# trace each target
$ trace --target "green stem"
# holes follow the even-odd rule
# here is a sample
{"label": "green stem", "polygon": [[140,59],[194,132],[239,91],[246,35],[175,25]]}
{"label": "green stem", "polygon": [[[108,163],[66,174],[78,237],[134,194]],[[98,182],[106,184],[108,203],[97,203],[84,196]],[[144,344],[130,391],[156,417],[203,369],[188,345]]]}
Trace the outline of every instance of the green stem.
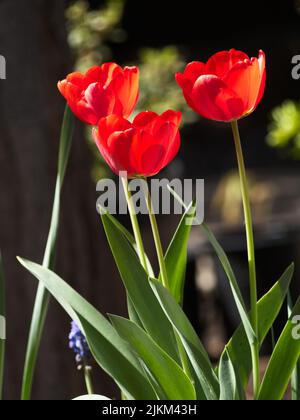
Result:
{"label": "green stem", "polygon": [[[43,260],[43,266],[53,270],[54,266],[57,237],[60,211],[60,198],[66,169],[70,152],[73,129],[73,124],[74,118],[72,113],[68,106],[66,106],[61,130],[58,163],[58,168],[53,205],[51,221],[46,247]],[[22,401],[30,399],[33,380],[36,364],[39,349],[49,304],[50,294],[40,281],[36,295],[31,323],[27,347],[23,376],[21,396]]]}
{"label": "green stem", "polygon": [[[169,290],[169,284],[167,271],[165,263],[163,251],[160,237],[156,219],[154,212],[153,205],[150,193],[149,188],[145,186],[144,191],[147,206],[151,225],[156,250],[158,259],[161,277],[162,283],[165,288]],[[147,180],[142,180],[143,184]]]}
{"label": "green stem", "polygon": [[138,252],[138,255],[141,263],[146,272],[148,273],[148,269],[145,251],[144,248],[143,242],[139,225],[138,220],[135,209],[132,199],[131,193],[129,189],[128,182],[127,178],[123,177],[121,178],[127,203],[133,230],[136,243]]}
{"label": "green stem", "polygon": [[[251,317],[250,319],[252,327],[257,337],[258,337],[258,320],[257,297],[257,284],[256,277],[255,254],[253,228],[250,201],[248,184],[242,149],[238,125],[237,121],[231,122],[232,128],[236,152],[238,164],[241,187],[246,231],[249,272],[250,291],[251,311]],[[253,387],[254,399],[258,395],[260,384],[259,348],[258,339],[251,347],[253,370]]]}
{"label": "green stem", "polygon": [[92,368],[90,366],[84,365],[83,370],[84,368],[84,377],[87,390],[88,394],[90,395],[94,394],[93,383],[92,384],[91,372]]}

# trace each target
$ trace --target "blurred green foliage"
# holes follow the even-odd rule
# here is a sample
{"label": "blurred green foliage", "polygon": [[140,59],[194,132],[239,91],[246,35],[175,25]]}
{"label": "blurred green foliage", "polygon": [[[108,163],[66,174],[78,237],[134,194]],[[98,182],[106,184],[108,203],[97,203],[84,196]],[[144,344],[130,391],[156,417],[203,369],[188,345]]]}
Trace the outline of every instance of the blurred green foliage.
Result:
{"label": "blurred green foliage", "polygon": [[107,44],[109,42],[123,42],[126,38],[125,32],[121,29],[120,24],[123,14],[124,4],[124,0],[107,0],[106,5],[98,10],[90,10],[88,2],[84,0],[75,0],[69,7],[66,12],[68,39],[69,44],[75,56],[75,68],[79,71],[85,71],[92,66],[112,59],[112,53]]}
{"label": "blurred green foliage", "polygon": [[137,107],[136,112],[147,110],[151,110],[158,113],[161,113],[168,109],[174,109],[183,113],[183,123],[193,122],[197,117],[195,113],[187,106],[181,91],[175,80],[175,73],[183,70],[186,64],[177,47],[173,46],[167,46],[161,49],[144,48],[140,50],[139,55],[140,81],[140,98]]}
{"label": "blurred green foliage", "polygon": [[272,113],[272,119],[267,138],[268,143],[273,147],[283,149],[287,154],[295,159],[300,159],[300,104],[294,101],[288,100],[281,105],[274,109]]}

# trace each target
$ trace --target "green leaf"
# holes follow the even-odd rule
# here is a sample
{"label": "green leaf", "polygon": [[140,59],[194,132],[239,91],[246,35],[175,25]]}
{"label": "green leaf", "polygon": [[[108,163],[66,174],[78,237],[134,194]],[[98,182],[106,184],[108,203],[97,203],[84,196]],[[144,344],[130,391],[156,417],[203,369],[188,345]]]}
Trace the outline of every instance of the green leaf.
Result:
{"label": "green leaf", "polygon": [[[292,375],[291,382],[291,388],[292,400],[295,401],[299,401],[300,399],[300,358],[297,363],[296,367]],[[288,295],[288,317],[290,317],[293,309],[293,304],[291,294],[289,290]]]}
{"label": "green leaf", "polygon": [[137,353],[147,366],[165,393],[169,400],[195,400],[196,398],[194,387],[189,379],[180,366],[164,351],[156,344],[146,332],[131,321],[121,317],[111,315],[110,318],[117,331],[124,340],[126,340]]}
{"label": "green leaf", "polygon": [[5,291],[4,276],[2,259],[1,252],[0,253],[0,401],[2,398],[3,387],[4,373],[4,369],[5,349]]}
{"label": "green leaf", "polygon": [[[259,342],[261,346],[278,315],[281,309],[287,294],[294,270],[294,266],[292,263],[286,270],[281,277],[270,290],[268,293],[266,293],[258,303],[258,312]],[[232,363],[235,368],[238,372],[243,388],[247,385],[252,366],[250,347],[242,324],[240,325],[227,345],[227,350]]]}
{"label": "green leaf", "polygon": [[170,289],[171,293],[175,298],[178,303],[182,304],[183,299],[184,283],[185,279],[187,258],[188,246],[188,242],[191,229],[191,223],[187,223],[188,219],[195,217],[196,207],[191,203],[186,210],[186,211],[181,220],[167,251],[165,257],[165,261],[169,282]]}
{"label": "green leaf", "polygon": [[249,319],[246,311],[246,307],[234,273],[230,263],[223,249],[217,240],[214,235],[206,224],[202,224],[201,226],[208,239],[215,251],[221,263],[229,281],[235,302],[240,316],[248,339],[250,345],[256,342],[257,338],[254,332]]}
{"label": "green leaf", "polygon": [[[258,340],[252,327],[246,311],[246,306],[244,301],[240,290],[234,273],[230,263],[223,249],[207,225],[203,223],[200,227],[201,227],[215,251],[219,259],[228,278],[237,308],[246,332],[248,340],[250,345],[255,343]],[[169,190],[183,207],[187,209],[186,205],[178,194],[169,186],[168,188]]]}
{"label": "green leaf", "polygon": [[296,367],[293,373],[291,382],[292,400],[296,401],[300,401],[300,359],[299,359],[296,365]]}
{"label": "green leaf", "polygon": [[76,320],[84,332],[92,353],[99,365],[115,380],[122,390],[126,391],[128,396],[135,399],[155,399],[155,394],[139,362],[125,342],[120,337],[107,319],[103,316],[91,305],[64,281],[51,271],[35,263],[19,258],[20,263],[42,283],[63,307],[72,319]]}
{"label": "green leaf", "polygon": [[300,296],[285,327],[276,345],[265,373],[258,397],[259,400],[281,400],[286,392],[290,379],[300,357],[300,339],[295,337],[294,336],[293,332],[295,328],[295,324],[293,320],[295,316],[299,316],[300,312]]}
{"label": "green leaf", "polygon": [[[134,237],[117,219],[108,212],[99,206],[101,214],[105,214],[109,219],[115,226],[124,236],[128,241],[134,249],[138,256],[138,251],[136,242]],[[148,272],[151,277],[154,277],[154,272],[149,259],[146,254],[146,260]]]}
{"label": "green leaf", "polygon": [[124,236],[114,224],[108,216],[105,214],[101,216],[106,235],[125,287],[137,314],[145,329],[149,334],[174,360],[178,361],[178,354],[173,330],[171,325],[154,294],[147,275],[140,262],[136,254]]}
{"label": "green leaf", "polygon": [[80,400],[99,400],[97,401],[104,400],[111,400],[111,399],[102,395],[92,394],[88,395],[86,395],[80,396],[76,398],[73,399],[73,401]]}
{"label": "green leaf", "polygon": [[220,360],[219,370],[220,392],[220,400],[235,400],[237,393],[237,386],[235,372],[234,368],[226,348],[225,349]]}
{"label": "green leaf", "polygon": [[205,395],[208,400],[215,400],[219,399],[219,383],[208,356],[200,340],[188,319],[182,309],[177,303],[173,297],[161,284],[156,281],[152,281],[153,286],[163,309],[175,329],[178,333],[181,339],[192,366],[194,370],[195,378],[201,385],[201,387]]}
{"label": "green leaf", "polygon": [[[59,224],[60,206],[60,197],[71,147],[74,121],[74,117],[72,112],[68,106],[66,106],[62,126],[60,138],[58,162],[58,169],[55,190],[51,221],[46,247],[43,260],[43,266],[52,269],[54,268],[54,264],[56,249],[57,236]],[[22,385],[21,399],[26,400],[30,399],[31,391],[35,368],[43,330],[48,309],[49,299],[49,295],[42,283],[39,283],[34,305],[30,329],[27,346]]]}

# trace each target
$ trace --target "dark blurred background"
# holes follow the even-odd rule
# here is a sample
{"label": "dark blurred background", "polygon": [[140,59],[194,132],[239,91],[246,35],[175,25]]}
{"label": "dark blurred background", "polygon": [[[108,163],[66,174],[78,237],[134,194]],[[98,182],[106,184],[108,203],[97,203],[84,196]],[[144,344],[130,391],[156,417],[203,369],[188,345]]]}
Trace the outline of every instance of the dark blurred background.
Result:
{"label": "dark blurred background", "polygon": [[[41,0],[0,0],[0,52],[7,60],[7,80],[0,80],[0,245],[3,255],[7,287],[7,317],[8,329],[5,398],[19,399],[26,342],[37,282],[16,263],[15,256],[20,255],[38,262],[42,259],[49,223],[54,188],[59,132],[65,102],[56,89],[56,83],[74,68],[84,70],[91,65],[110,60],[123,64],[138,64],[141,69],[141,96],[138,109],[152,109],[158,112],[170,107],[183,110],[182,148],[176,160],[163,174],[168,177],[204,178],[206,189],[205,205],[206,219],[228,252],[244,292],[247,296],[247,271],[241,202],[233,144],[229,128],[225,125],[200,119],[187,109],[179,89],[174,81],[174,73],[183,69],[186,62],[193,60],[206,61],[214,52],[234,47],[254,56],[263,48],[267,57],[267,86],[265,96],[255,114],[241,122],[240,127],[250,180],[255,224],[259,289],[261,294],[270,288],[293,259],[299,265],[300,184],[300,82],[292,78],[292,56],[300,54],[300,2],[293,0],[279,2],[254,0],[246,2],[217,2],[153,0],[149,2],[130,0],[85,1]],[[103,312],[125,314],[124,292],[95,209],[96,194],[94,181],[104,176],[112,176],[94,150],[85,127],[78,122],[62,203],[62,215],[56,271]],[[217,359],[224,345],[238,322],[226,280],[206,241],[195,227],[192,233],[188,264],[185,306],[213,360]],[[33,391],[33,399],[69,399],[84,393],[83,379],[68,348],[69,319],[56,303],[52,301],[44,333]],[[95,367],[95,391],[115,398],[118,392],[108,377]],[[176,217],[161,217],[159,221],[166,246],[178,221]],[[143,230],[150,256],[154,255],[148,222],[144,219]],[[294,294],[299,290],[300,273],[298,267],[294,282]],[[283,312],[278,323],[284,322],[285,316]],[[270,350],[268,344],[263,351],[267,355]]]}

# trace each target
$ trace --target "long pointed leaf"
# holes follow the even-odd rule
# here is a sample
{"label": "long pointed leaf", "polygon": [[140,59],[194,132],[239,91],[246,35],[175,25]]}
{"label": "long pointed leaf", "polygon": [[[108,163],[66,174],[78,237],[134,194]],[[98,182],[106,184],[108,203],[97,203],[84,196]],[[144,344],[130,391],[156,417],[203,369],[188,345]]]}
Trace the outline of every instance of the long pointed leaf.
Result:
{"label": "long pointed leaf", "polygon": [[293,335],[293,331],[295,327],[293,320],[294,316],[299,316],[300,312],[300,296],[296,303],[289,319],[276,345],[265,373],[258,397],[259,400],[281,400],[286,392],[290,379],[300,357],[300,338],[296,339]]}
{"label": "long pointed leaf", "polygon": [[187,219],[195,216],[196,209],[192,202],[188,207],[179,224],[166,253],[165,258],[165,262],[168,275],[170,291],[178,303],[182,304],[187,258],[188,246],[188,242],[191,229],[191,223],[187,223]]}
{"label": "long pointed leaf", "polygon": [[[138,256],[138,252],[136,242],[134,236],[111,214],[104,210],[100,207],[101,215],[105,214],[106,216],[125,237],[134,249]],[[148,272],[151,277],[154,277],[154,272],[149,259],[146,254],[146,260]]]}
{"label": "long pointed leaf", "polygon": [[189,379],[180,366],[164,351],[157,345],[145,331],[129,320],[121,317],[111,315],[110,318],[117,331],[124,340],[126,340],[137,353],[151,371],[153,375],[164,391],[169,400],[195,400],[196,398],[194,387]]}
{"label": "long pointed leaf", "polygon": [[[74,117],[68,106],[66,107],[61,132],[60,141],[58,163],[58,168],[54,199],[51,222],[43,262],[44,267],[54,268],[54,263],[60,211],[60,196],[70,152],[72,138]],[[24,400],[30,399],[32,385],[37,357],[45,321],[48,309],[49,295],[42,283],[39,283],[34,305],[29,335],[28,340],[24,367],[21,398]]]}
{"label": "long pointed leaf", "polygon": [[105,214],[101,216],[104,228],[113,254],[122,279],[131,301],[136,311],[141,322],[146,330],[150,335],[174,360],[178,361],[178,354],[173,330],[171,325],[155,296],[150,284],[146,273],[139,261],[136,254],[122,233],[117,229],[108,216]]}
{"label": "long pointed leaf", "polygon": [[79,323],[83,330],[94,357],[102,368],[113,378],[122,389],[126,390],[129,395],[136,399],[156,399],[155,394],[138,361],[126,343],[120,337],[107,319],[65,282],[54,273],[40,265],[23,259],[19,259],[20,263],[42,283],[63,307],[69,315]]}
{"label": "long pointed leaf", "polygon": [[199,381],[205,395],[208,400],[217,400],[219,397],[219,385],[218,380],[215,374],[208,356],[200,340],[188,319],[182,309],[177,303],[173,297],[161,284],[154,280],[152,283],[162,307],[176,331],[178,332],[190,361],[196,375],[195,379]]}
{"label": "long pointed leaf", "polygon": [[[259,329],[259,342],[261,346],[278,315],[284,303],[294,271],[294,266],[292,263],[285,271],[279,280],[275,284],[268,293],[265,294],[258,303],[258,317],[259,321],[258,325]],[[251,353],[249,345],[243,325],[240,325],[227,345],[227,350],[232,363],[236,370],[244,387],[247,385],[252,366],[251,359]]]}
{"label": "long pointed leaf", "polygon": [[246,311],[246,307],[241,293],[234,273],[230,263],[223,249],[217,240],[214,235],[206,224],[202,224],[202,229],[205,233],[208,239],[215,251],[219,259],[228,278],[231,288],[236,305],[244,327],[250,345],[254,343],[257,340]]}
{"label": "long pointed leaf", "polygon": [[[292,375],[291,382],[291,388],[292,400],[299,401],[300,399],[300,357],[295,368],[295,369]],[[288,295],[288,317],[290,317],[292,313],[293,308],[293,304],[291,294],[289,290]]]}
{"label": "long pointed leaf", "polygon": [[[256,342],[258,338],[256,336],[254,332],[249,319],[247,315],[246,306],[241,293],[239,286],[232,268],[226,254],[221,246],[212,232],[206,224],[202,223],[200,227],[201,227],[215,251],[221,263],[229,281],[235,302],[240,316],[245,329],[248,340],[250,345]],[[182,206],[187,209],[186,205],[183,201],[176,193],[172,188],[168,187],[170,191]]]}
{"label": "long pointed leaf", "polygon": [[235,371],[228,353],[226,348],[222,355],[220,362],[219,369],[220,391],[220,400],[235,400],[237,392],[237,385],[236,380]]}

